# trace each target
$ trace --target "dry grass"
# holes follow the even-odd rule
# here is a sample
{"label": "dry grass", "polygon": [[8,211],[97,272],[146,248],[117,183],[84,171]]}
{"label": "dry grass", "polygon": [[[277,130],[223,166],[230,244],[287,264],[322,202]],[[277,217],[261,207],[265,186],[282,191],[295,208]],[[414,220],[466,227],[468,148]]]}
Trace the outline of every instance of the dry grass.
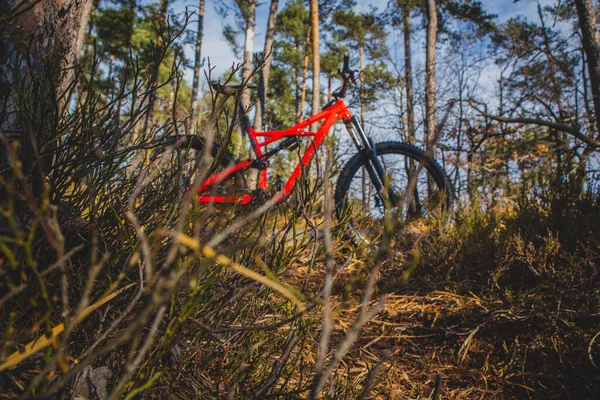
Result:
{"label": "dry grass", "polygon": [[[373,390],[374,398],[432,398],[438,373],[442,381],[440,398],[457,399],[488,398],[554,398],[595,399],[600,383],[595,364],[600,352],[594,339],[600,329],[600,292],[598,274],[598,243],[596,235],[569,237],[563,246],[550,218],[545,219],[525,205],[521,210],[484,213],[463,209],[463,220],[441,230],[423,230],[421,235],[404,235],[397,243],[398,247],[417,249],[421,256],[416,271],[404,286],[397,278],[409,263],[388,263],[383,271],[382,289],[391,292],[387,297],[385,310],[367,325],[355,347],[337,372],[337,383],[333,392],[336,398],[357,398],[369,373],[381,359],[385,358]],[[348,268],[341,277],[337,293],[335,337],[339,338],[356,315],[359,306],[354,299],[361,294],[343,284],[360,278],[360,270]],[[570,210],[571,221],[560,224],[563,232],[578,226],[581,232],[597,232],[598,215],[585,215],[586,209]],[[587,211],[597,211],[598,204],[592,200]],[[319,280],[323,272],[314,274],[313,281]],[[532,222],[538,224],[539,230],[531,230]],[[572,243],[578,243],[574,248],[566,249]]]}
{"label": "dry grass", "polygon": [[[451,224],[433,220],[399,228],[377,252],[353,247],[344,227],[331,221],[330,175],[301,182],[292,199],[273,208],[267,203],[246,210],[198,206],[191,195],[214,166],[208,154],[182,166],[176,146],[158,151],[160,137],[178,135],[178,120],[130,139],[146,110],[144,100],[117,129],[107,121],[120,121],[112,109],[93,102],[92,87],[84,102],[55,121],[62,128],[32,127],[10,138],[0,131],[4,159],[0,159],[0,212],[11,228],[1,237],[0,280],[0,366],[24,348],[27,356],[0,373],[0,398],[69,398],[75,380],[85,368],[107,367],[113,374],[107,389],[118,398],[395,398],[399,399],[432,398],[596,398],[598,390],[600,302],[598,270],[600,234],[600,203],[597,195],[577,196],[577,200],[519,199],[515,209],[495,211],[474,206],[458,210]],[[204,131],[206,140],[230,138],[236,124],[226,99],[215,94]],[[61,162],[45,173],[30,137],[42,135],[61,144]],[[83,319],[83,312],[111,293],[120,293]],[[35,111],[34,122],[50,112],[47,105]],[[44,348],[25,346],[45,335]],[[23,105],[31,103],[30,92],[21,93]],[[30,184],[31,177],[41,177],[42,188]]]}
{"label": "dry grass", "polygon": [[[593,197],[569,210],[569,220],[560,220],[528,203],[519,209],[488,213],[465,208],[453,224],[421,224],[397,232],[390,257],[383,262],[377,291],[370,303],[374,307],[379,295],[385,295],[385,309],[367,323],[323,390],[331,398],[365,398],[398,399],[435,398],[436,380],[441,379],[439,398],[456,399],[491,398],[596,398],[599,349],[596,339],[600,326],[598,263],[598,201]],[[271,273],[305,299],[308,309],[303,313],[281,294],[217,264],[208,268],[207,273],[172,298],[167,312],[158,325],[156,337],[125,390],[149,398],[248,398],[261,394],[258,398],[307,398],[312,384],[322,321],[322,306],[318,300],[323,289],[326,261],[321,235],[310,227],[322,228],[322,203],[316,202],[293,210],[284,205],[270,211],[261,221],[263,235],[259,245],[244,237],[248,244],[232,255],[235,260],[267,276]],[[329,360],[361,314],[365,285],[373,264],[373,253],[352,247],[339,226],[334,226],[331,344],[325,360]],[[41,364],[38,356],[11,373],[12,387],[22,385],[38,372]],[[129,344],[116,348],[95,362],[118,372],[129,353]],[[122,306],[116,306],[91,320],[115,320]],[[70,343],[73,354],[87,344]],[[87,334],[79,329],[73,338],[85,338]],[[574,239],[572,231],[586,232]],[[238,244],[235,233],[229,242]]]}

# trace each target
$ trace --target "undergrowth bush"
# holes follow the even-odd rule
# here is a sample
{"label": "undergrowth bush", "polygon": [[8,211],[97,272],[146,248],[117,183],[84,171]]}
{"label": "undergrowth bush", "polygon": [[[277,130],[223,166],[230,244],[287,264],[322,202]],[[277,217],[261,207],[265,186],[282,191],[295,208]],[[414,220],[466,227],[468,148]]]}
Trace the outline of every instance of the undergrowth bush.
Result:
{"label": "undergrowth bush", "polygon": [[458,309],[425,313],[417,317],[431,328],[424,330],[433,336],[420,342],[419,347],[430,345],[448,367],[449,360],[460,360],[449,363],[464,371],[472,369],[481,370],[479,376],[468,373],[460,379],[447,372],[447,392],[460,397],[474,390],[497,397],[569,398],[594,398],[598,385],[595,377],[600,353],[596,337],[599,330],[600,292],[598,230],[600,197],[594,193],[589,193],[562,210],[558,218],[544,205],[542,199],[522,200],[512,208],[500,210],[484,210],[478,207],[460,209],[456,221],[440,229],[429,230],[415,237],[405,234],[405,240],[419,249],[420,261],[407,286],[391,288],[398,293],[451,293],[464,299]]}
{"label": "undergrowth bush", "polygon": [[[13,129],[0,131],[0,333],[0,397],[63,398],[72,395],[132,398],[428,398],[439,392],[444,398],[595,398],[598,388],[599,276],[600,198],[592,189],[586,194],[551,189],[538,196],[525,191],[502,210],[475,204],[453,210],[453,218],[408,223],[385,236],[377,250],[356,247],[332,217],[331,182],[336,170],[335,155],[319,154],[318,166],[327,165],[324,175],[301,181],[293,197],[274,208],[269,201],[246,208],[197,205],[193,196],[201,181],[219,165],[223,154],[195,154],[173,138],[196,134],[227,149],[236,130],[237,98],[214,92],[201,125],[180,119],[186,108],[177,103],[181,73],[176,56],[168,82],[174,91],[170,119],[159,126],[143,126],[152,92],[134,58],[124,67],[124,83],[107,96],[95,86],[97,67],[92,61],[91,74],[71,85],[69,93],[56,95],[51,84],[30,81],[27,74],[17,77],[11,92]],[[183,30],[165,33],[165,50]],[[24,55],[15,54],[16,65],[28,66]]]}
{"label": "undergrowth bush", "polygon": [[[197,205],[193,196],[203,179],[219,165],[221,154],[190,152],[183,144],[169,139],[200,132],[208,150],[212,141],[226,149],[237,125],[237,98],[214,91],[202,125],[178,120],[177,88],[182,76],[176,58],[168,82],[174,89],[171,120],[159,126],[143,126],[151,93],[158,88],[144,84],[135,59],[123,68],[128,79],[108,97],[96,91],[94,75],[73,84],[65,98],[75,98],[72,102],[58,101],[51,85],[33,86],[23,75],[11,94],[17,107],[11,111],[16,129],[0,132],[2,155],[0,162],[1,257],[0,262],[0,397],[53,398],[72,395],[110,397],[193,398],[291,396],[317,395],[339,381],[335,372],[362,328],[381,310],[384,300],[373,295],[380,262],[370,258],[362,308],[344,336],[330,340],[334,267],[340,257],[332,245],[331,232],[342,231],[332,224],[331,176],[334,168],[331,155],[324,176],[302,180],[291,200],[273,209],[271,201],[246,208]],[[281,279],[299,266],[306,268],[304,277],[288,276],[290,284]],[[167,41],[174,41],[180,31],[163,34]],[[366,394],[372,385],[372,380],[360,382]],[[325,154],[319,154],[318,166],[323,164]],[[315,274],[322,276],[316,281],[308,279]]]}

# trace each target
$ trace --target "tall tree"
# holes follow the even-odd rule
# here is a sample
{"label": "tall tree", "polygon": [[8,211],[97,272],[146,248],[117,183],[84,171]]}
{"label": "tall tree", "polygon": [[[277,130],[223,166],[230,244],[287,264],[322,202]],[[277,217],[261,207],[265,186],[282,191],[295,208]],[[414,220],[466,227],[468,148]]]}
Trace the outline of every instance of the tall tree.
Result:
{"label": "tall tree", "polygon": [[307,43],[309,36],[309,13],[302,0],[288,1],[278,15],[277,30],[275,36],[275,43],[273,47],[273,72],[279,78],[271,80],[271,91],[273,95],[285,97],[290,96],[290,103],[285,103],[281,101],[270,103],[270,107],[273,112],[269,113],[272,123],[287,125],[297,122],[301,107],[302,77],[304,73],[303,63],[306,53]]}
{"label": "tall tree", "polygon": [[597,17],[592,0],[575,0],[575,3],[578,15],[583,47],[585,51],[586,55],[589,73],[596,123],[598,137],[600,138],[600,38],[597,26]]}
{"label": "tall tree", "polygon": [[[55,93],[61,96],[72,81],[74,72],[72,67],[78,58],[83,46],[87,23],[93,0],[79,0],[69,2],[66,12],[62,0],[41,0],[31,4],[17,0],[7,0],[0,8],[0,33],[8,45],[0,66],[3,73],[3,78],[8,80],[7,85],[2,85],[0,105],[5,105],[8,97],[12,97],[11,82],[14,78],[12,68],[19,57],[25,54],[17,54],[17,49],[27,51],[28,66],[32,67],[29,71],[36,79],[30,80],[29,84],[36,82],[40,84],[51,83],[55,88]],[[6,123],[11,118],[2,120]],[[63,98],[63,105],[67,101]]]}
{"label": "tall tree", "polygon": [[[243,58],[241,72],[241,79],[244,85],[251,83],[254,66],[254,47],[257,0],[235,0],[235,4],[236,22],[239,29],[235,29],[227,25],[224,29],[224,35],[226,39],[232,47],[237,56],[239,50],[236,37],[241,29],[244,33],[244,37]],[[248,111],[251,103],[251,94],[248,88],[244,87],[241,94],[242,107]],[[258,172],[256,169],[249,172],[247,184],[249,188],[254,188],[257,182]],[[226,1],[222,0],[218,5],[217,12],[225,17],[230,8]],[[248,156],[253,158],[254,152],[250,145],[248,148]]]}
{"label": "tall tree", "polygon": [[198,23],[195,47],[195,57],[193,75],[193,79],[191,99],[192,120],[195,121],[197,115],[198,101],[198,97],[200,81],[201,53],[201,49],[203,33],[204,12],[205,4],[205,0],[200,0],[199,4],[198,19]]}
{"label": "tall tree", "polygon": [[[32,193],[39,199],[47,186],[47,178],[55,159],[52,150],[56,144],[56,130],[48,127],[59,127],[58,119],[68,104],[68,92],[74,80],[74,65],[77,61],[83,45],[87,22],[92,4],[91,0],[74,0],[65,5],[61,0],[42,0],[30,3],[18,0],[8,0],[0,4],[0,79],[0,129],[12,135],[20,135],[23,173],[32,177]],[[19,116],[17,112],[18,104],[38,104]],[[0,171],[7,167],[3,153],[0,157]],[[41,155],[42,145],[46,153]]]}
{"label": "tall tree", "polygon": [[306,37],[304,49],[303,63],[302,74],[302,85],[301,94],[297,116],[298,123],[302,118],[304,114],[304,110],[306,98],[307,88],[307,79],[309,64],[309,53],[311,50],[311,28],[309,23],[306,33]]}
{"label": "tall tree", "polygon": [[411,36],[411,19],[410,14],[412,6],[408,0],[399,0],[399,4],[402,8],[403,30],[404,54],[404,59],[405,63],[404,68],[404,80],[406,93],[407,129],[407,136],[409,143],[414,144],[416,139],[414,117],[414,94],[412,72]]}
{"label": "tall tree", "polygon": [[276,28],[277,18],[278,0],[271,0],[268,22],[267,31],[263,53],[265,58],[263,67],[260,74],[258,89],[258,105],[255,116],[254,127],[257,130],[262,130],[263,121],[263,117],[265,110],[271,65],[273,57],[273,46]]}
{"label": "tall tree", "polygon": [[[249,84],[253,68],[253,56],[255,31],[256,9],[257,4],[255,0],[235,0],[238,6],[242,15],[244,23],[245,35],[243,60],[242,71],[242,81]],[[249,89],[244,89],[242,96],[242,103],[246,109],[250,104],[250,93]]]}
{"label": "tall tree", "polygon": [[[365,95],[365,76],[363,72],[365,60],[367,56],[372,59],[380,58],[384,49],[385,38],[386,36],[383,20],[373,12],[357,14],[353,11],[344,11],[340,10],[335,12],[332,17],[334,25],[334,35],[338,40],[347,41],[350,47],[358,50],[359,56],[359,67],[361,71],[359,82],[360,115],[361,121],[364,125],[366,108]],[[353,6],[354,2],[350,1],[345,5]]]}
{"label": "tall tree", "polygon": [[[257,4],[256,0],[236,0],[242,15],[245,26],[245,33],[244,50],[242,70],[242,82],[246,84],[250,82],[253,69],[254,40],[255,32],[256,8]],[[255,189],[258,179],[258,170],[251,170],[248,175],[247,185],[251,189]],[[250,105],[250,98],[251,96],[249,88],[244,88],[242,92],[241,99],[243,107],[247,110]],[[255,156],[252,146],[248,146],[249,157]]]}
{"label": "tall tree", "polygon": [[[97,82],[97,84],[103,85],[108,100],[118,88],[114,78],[119,76],[123,68],[127,63],[132,45],[132,39],[134,28],[136,0],[118,0],[107,4],[101,8],[97,8],[94,12],[94,37],[91,37],[91,31],[92,27],[90,22],[90,37],[86,39],[88,41],[87,46],[91,46],[92,39],[95,39],[94,52],[99,61],[108,63],[108,69],[105,82]],[[89,54],[89,49],[86,47],[85,52]],[[94,61],[89,60],[90,63]]]}
{"label": "tall tree", "polygon": [[[320,107],[320,64],[319,41],[319,7],[318,0],[311,0],[310,3],[311,23],[313,58],[313,74],[312,113],[314,114],[319,111]],[[314,126],[310,129],[314,130]]]}
{"label": "tall tree", "polygon": [[427,26],[426,49],[425,94],[426,122],[425,120],[425,135],[426,145],[428,150],[433,150],[436,124],[436,112],[435,108],[436,96],[435,68],[436,48],[437,39],[438,19],[435,0],[427,0]]}
{"label": "tall tree", "polygon": [[156,43],[153,54],[154,61],[150,67],[150,78],[147,86],[150,93],[148,99],[148,110],[143,129],[147,131],[149,125],[153,123],[154,114],[154,110],[157,98],[157,91],[161,59],[160,55],[163,50],[164,39],[163,35],[166,28],[167,15],[169,3],[169,0],[160,0],[160,4],[158,12],[158,29]]}
{"label": "tall tree", "polygon": [[332,96],[332,87],[333,79],[337,74],[340,67],[340,61],[347,50],[344,46],[334,40],[330,40],[325,43],[327,50],[320,58],[321,71],[327,78],[327,101],[331,100]]}

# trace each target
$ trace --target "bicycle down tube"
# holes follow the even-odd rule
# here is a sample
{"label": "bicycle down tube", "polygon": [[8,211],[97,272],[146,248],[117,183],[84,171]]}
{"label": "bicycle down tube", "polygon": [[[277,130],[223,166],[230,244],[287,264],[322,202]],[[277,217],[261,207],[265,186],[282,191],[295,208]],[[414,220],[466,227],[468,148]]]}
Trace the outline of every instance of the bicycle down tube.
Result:
{"label": "bicycle down tube", "polygon": [[[214,195],[208,194],[213,187],[230,178],[236,172],[257,167],[260,171],[257,187],[262,190],[266,190],[267,186],[266,154],[262,151],[266,146],[279,140],[292,137],[302,138],[313,137],[312,143],[307,148],[283,188],[276,193],[273,199],[275,204],[286,198],[292,191],[298,179],[301,175],[304,166],[309,165],[316,151],[321,145],[325,137],[334,123],[339,120],[351,121],[353,116],[342,99],[338,101],[318,113],[288,129],[266,132],[257,132],[250,126],[245,127],[257,159],[248,158],[208,178],[199,188],[197,200],[202,204],[215,203],[231,203],[248,204],[257,198],[257,194],[249,193],[241,195]],[[305,128],[323,120],[317,132],[306,131]],[[262,142],[259,138],[263,138]]]}

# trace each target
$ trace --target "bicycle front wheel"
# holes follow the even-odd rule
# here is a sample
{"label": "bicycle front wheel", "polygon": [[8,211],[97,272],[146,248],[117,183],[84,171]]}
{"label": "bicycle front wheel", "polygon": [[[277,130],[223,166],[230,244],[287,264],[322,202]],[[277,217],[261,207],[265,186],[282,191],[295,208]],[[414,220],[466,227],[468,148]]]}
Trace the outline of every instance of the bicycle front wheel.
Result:
{"label": "bicycle front wheel", "polygon": [[445,174],[437,162],[429,157],[420,149],[407,143],[389,141],[375,144],[375,154],[385,174],[378,177],[384,188],[378,191],[367,170],[373,165],[368,155],[362,153],[356,154],[347,162],[338,179],[335,194],[336,213],[340,220],[347,221],[354,241],[367,245],[376,244],[384,230],[386,221],[394,221],[406,224],[421,219],[428,219],[451,207],[451,199]]}

